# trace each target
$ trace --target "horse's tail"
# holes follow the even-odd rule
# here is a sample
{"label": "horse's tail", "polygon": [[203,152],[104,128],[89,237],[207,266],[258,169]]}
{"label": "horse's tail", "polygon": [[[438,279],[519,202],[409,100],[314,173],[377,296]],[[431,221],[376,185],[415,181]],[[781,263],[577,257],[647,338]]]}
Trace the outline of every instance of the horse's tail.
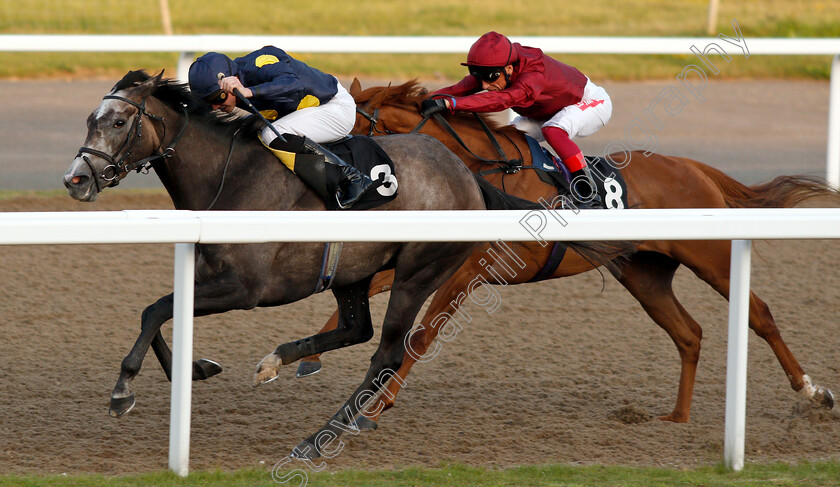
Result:
{"label": "horse's tail", "polygon": [[[621,265],[631,253],[635,251],[636,244],[628,241],[574,241],[572,242],[564,242],[568,248],[573,250],[597,267],[603,265],[613,272],[619,271]],[[545,210],[542,205],[506,193],[494,186],[481,176],[474,174],[475,179],[481,190],[487,210],[519,210],[530,209]]]}
{"label": "horse's tail", "polygon": [[799,175],[789,176],[779,176],[767,183],[751,186],[744,185],[716,169],[696,161],[691,161],[722,191],[727,207],[732,208],[791,208],[804,201],[812,198],[825,197],[831,198],[835,203],[840,203],[840,192],[832,188],[823,178],[812,176]]}

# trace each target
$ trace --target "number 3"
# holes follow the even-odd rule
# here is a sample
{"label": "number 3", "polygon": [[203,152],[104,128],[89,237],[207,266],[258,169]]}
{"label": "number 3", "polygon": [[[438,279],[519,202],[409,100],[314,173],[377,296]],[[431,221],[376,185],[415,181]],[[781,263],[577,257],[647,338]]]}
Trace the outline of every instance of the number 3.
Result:
{"label": "number 3", "polygon": [[388,197],[393,195],[397,192],[398,186],[398,181],[387,164],[381,164],[371,168],[370,178],[375,181],[379,179],[381,174],[384,182],[377,189],[378,193],[384,197]]}

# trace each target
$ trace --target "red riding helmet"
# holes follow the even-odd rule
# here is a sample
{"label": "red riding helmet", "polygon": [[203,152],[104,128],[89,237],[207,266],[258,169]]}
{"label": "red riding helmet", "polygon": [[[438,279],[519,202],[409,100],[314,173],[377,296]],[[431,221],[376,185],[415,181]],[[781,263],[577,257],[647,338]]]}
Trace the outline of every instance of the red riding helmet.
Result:
{"label": "red riding helmet", "polygon": [[491,31],[480,37],[470,48],[467,58],[467,62],[461,64],[465,66],[500,67],[506,66],[518,60],[518,55],[514,49],[510,40],[505,36],[494,31]]}

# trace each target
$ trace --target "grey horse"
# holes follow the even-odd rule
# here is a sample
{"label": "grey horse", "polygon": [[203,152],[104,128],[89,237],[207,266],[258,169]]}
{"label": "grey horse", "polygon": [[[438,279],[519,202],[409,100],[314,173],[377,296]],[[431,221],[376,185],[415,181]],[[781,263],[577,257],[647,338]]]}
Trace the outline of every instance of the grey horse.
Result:
{"label": "grey horse", "polygon": [[[101,190],[115,185],[132,171],[153,168],[179,210],[325,210],[324,201],[262,146],[255,136],[260,120],[232,118],[211,110],[181,83],[133,70],[120,80],[87,119],[87,139],[63,179],[70,196],[81,201],[94,201]],[[363,382],[328,423],[294,450],[298,455],[317,456],[326,439],[337,437],[364,409],[368,401],[399,368],[404,354],[404,340],[425,300],[458,269],[476,245],[470,242],[426,243],[406,242],[398,243],[345,243],[332,290],[339,306],[340,322],[336,330],[281,345],[259,363],[254,381],[256,386],[278,376],[279,366],[302,357],[368,341],[374,336],[368,304],[368,289],[372,276],[380,270],[394,268],[395,278],[384,320],[382,337]],[[315,243],[197,245],[194,305],[195,316],[291,303],[313,294],[320,276],[324,245]],[[399,196],[376,210],[468,210],[537,208],[535,204],[504,194],[470,172],[454,154],[434,138],[423,135],[395,135],[375,139],[396,165],[399,178]],[[168,294],[146,308],[142,314],[140,335],[121,365],[121,373],[111,396],[110,414],[120,417],[134,407],[135,396],[130,387],[150,346],[171,380],[171,352],[159,330],[173,315],[173,294]],[[203,380],[221,372],[219,364],[203,358],[193,363],[193,380]],[[596,261],[604,250],[598,243],[572,242],[569,246]]]}

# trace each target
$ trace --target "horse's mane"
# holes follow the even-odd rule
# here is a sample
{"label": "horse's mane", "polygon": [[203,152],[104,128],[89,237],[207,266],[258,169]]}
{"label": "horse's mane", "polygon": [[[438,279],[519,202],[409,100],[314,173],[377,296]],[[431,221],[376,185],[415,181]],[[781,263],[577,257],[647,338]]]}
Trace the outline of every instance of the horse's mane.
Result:
{"label": "horse's mane", "polygon": [[[367,102],[376,95],[384,90],[388,90],[382,101],[382,104],[403,105],[413,105],[419,108],[422,101],[428,98],[428,90],[420,84],[418,80],[414,79],[400,85],[394,86],[390,85],[381,87],[374,87],[366,89],[362,93],[356,100],[357,103]],[[481,114],[479,115],[491,130],[500,132],[513,131],[519,131],[513,127],[508,125],[502,125],[488,115]],[[462,120],[466,123],[476,123],[474,115],[469,113],[457,113],[446,116]]]}
{"label": "horse's mane", "polygon": [[[225,130],[231,130],[239,127],[240,123],[230,123],[241,119],[236,115],[215,110],[203,100],[191,92],[187,84],[172,78],[163,78],[151,95],[159,100],[174,110],[180,112],[185,109],[192,120],[198,119]],[[143,70],[130,71],[112,87],[112,93],[133,88],[149,80],[154,77]],[[259,120],[252,120],[254,131],[259,127]]]}

